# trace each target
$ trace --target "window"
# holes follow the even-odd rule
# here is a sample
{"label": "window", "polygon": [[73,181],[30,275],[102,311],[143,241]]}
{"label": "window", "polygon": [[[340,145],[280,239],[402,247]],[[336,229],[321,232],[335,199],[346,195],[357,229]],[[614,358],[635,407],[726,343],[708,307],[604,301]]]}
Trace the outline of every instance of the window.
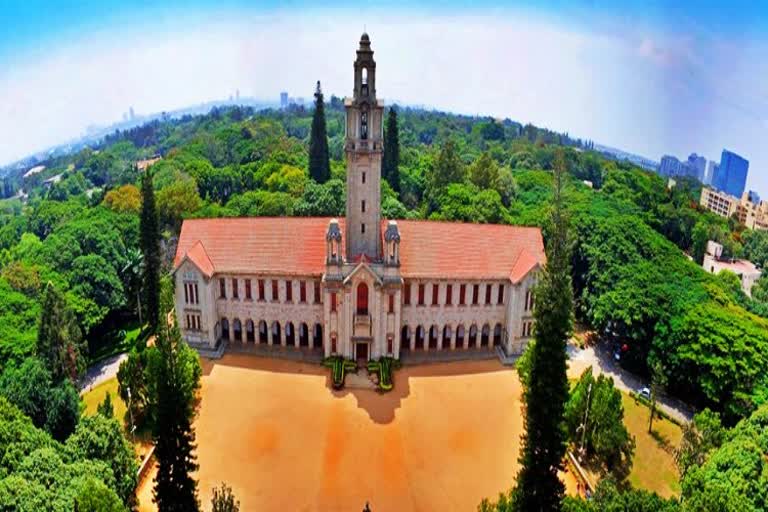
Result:
{"label": "window", "polygon": [[410,305],[411,294],[410,283],[405,283],[404,285],[403,298],[404,296],[403,301],[404,305]]}
{"label": "window", "polygon": [[390,313],[394,313],[394,299],[395,297],[393,293],[388,294],[388,312]]}
{"label": "window", "polygon": [[185,327],[189,330],[201,330],[201,322],[199,314],[186,314],[186,323]]}
{"label": "window", "polygon": [[361,115],[361,131],[360,138],[364,140],[368,138],[368,116],[367,112],[362,112]]}
{"label": "window", "polygon": [[334,354],[336,353],[337,345],[336,335],[331,335],[331,353]]}
{"label": "window", "polygon": [[484,303],[485,305],[489,305],[491,304],[492,286],[491,284],[486,284],[485,289],[485,299]]}
{"label": "window", "polygon": [[250,279],[245,279],[245,299],[248,300],[252,300],[252,296],[251,281]]}
{"label": "window", "polygon": [[232,297],[235,299],[239,298],[238,282],[236,278],[232,278]]}
{"label": "window", "polygon": [[498,290],[497,303],[498,304],[500,305],[504,303],[505,288],[505,284],[499,284]]}
{"label": "window", "polygon": [[226,288],[225,279],[221,278],[219,281],[220,294],[220,298],[226,298]]}
{"label": "window", "polygon": [[365,184],[366,182],[366,172],[362,172],[362,183]]}
{"label": "window", "polygon": [[387,341],[387,352],[388,354],[392,354],[393,352],[393,340],[392,336],[388,336]]}
{"label": "window", "polygon": [[361,225],[361,233],[364,234],[365,232],[365,225],[363,222]]}
{"label": "window", "polygon": [[534,303],[533,295],[532,290],[528,290],[526,291],[525,302],[525,311],[529,311],[532,310]]}
{"label": "window", "polygon": [[461,283],[460,287],[459,298],[459,305],[465,305],[466,285]]}
{"label": "window", "polygon": [[335,292],[330,293],[331,300],[330,311],[332,312],[336,312],[337,310],[337,296]]}
{"label": "window", "polygon": [[452,284],[447,284],[446,287],[446,297],[445,304],[448,305],[452,305]]}
{"label": "window", "polygon": [[322,299],[321,298],[320,282],[316,281],[314,283],[314,303],[320,303]]}
{"label": "window", "polygon": [[272,280],[271,284],[272,296],[272,301],[276,303],[279,299],[279,295],[278,282],[277,280]]}
{"label": "window", "polygon": [[258,282],[258,300],[263,301],[265,300],[265,284],[263,279],[259,279]]}
{"label": "window", "polygon": [[306,285],[305,281],[300,281],[300,297],[299,299],[301,303],[306,303]]}
{"label": "window", "polygon": [[362,200],[361,203],[361,211],[364,213],[366,210],[366,204],[365,200]]}
{"label": "window", "polygon": [[368,297],[369,293],[367,284],[364,282],[360,282],[357,287],[357,307],[356,309],[357,315],[368,315]]}
{"label": "window", "polygon": [[534,323],[531,321],[527,322],[523,322],[522,329],[522,337],[530,337],[532,334],[532,330]]}
{"label": "window", "polygon": [[292,287],[293,282],[289,280],[287,281],[286,282],[286,302],[292,302],[292,293],[293,285]]}
{"label": "window", "polygon": [[435,284],[432,284],[432,305],[434,306],[438,305],[438,300],[439,286],[437,283],[433,283]]}
{"label": "window", "polygon": [[477,306],[478,302],[479,290],[479,285],[474,283],[473,287],[472,298],[472,304]]}
{"label": "window", "polygon": [[424,305],[424,301],[425,285],[423,284],[419,284],[418,287],[418,303],[419,307]]}
{"label": "window", "polygon": [[198,286],[196,282],[185,282],[184,285],[185,302],[188,304],[199,304]]}

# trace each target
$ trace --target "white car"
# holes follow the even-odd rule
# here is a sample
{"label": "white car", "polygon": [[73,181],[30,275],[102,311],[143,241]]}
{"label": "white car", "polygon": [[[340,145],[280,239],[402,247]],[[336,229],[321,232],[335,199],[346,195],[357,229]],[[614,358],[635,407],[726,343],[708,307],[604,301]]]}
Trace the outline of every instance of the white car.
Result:
{"label": "white car", "polygon": [[648,387],[644,387],[638,390],[638,395],[648,400],[650,400],[651,397],[651,393],[649,388]]}

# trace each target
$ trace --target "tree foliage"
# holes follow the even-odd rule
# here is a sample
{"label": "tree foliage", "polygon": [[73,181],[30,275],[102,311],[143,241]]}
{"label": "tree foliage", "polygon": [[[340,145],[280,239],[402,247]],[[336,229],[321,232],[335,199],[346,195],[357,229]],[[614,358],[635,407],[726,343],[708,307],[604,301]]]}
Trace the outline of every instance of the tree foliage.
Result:
{"label": "tree foliage", "polygon": [[323,96],[319,81],[318,80],[315,93],[315,106],[312,121],[312,126],[310,134],[309,151],[309,175],[318,183],[323,183],[330,178],[330,168],[328,144]]}
{"label": "tree foliage", "polygon": [[152,174],[146,173],[141,181],[142,205],[140,220],[140,246],[143,256],[143,278],[142,289],[144,297],[142,301],[147,313],[146,318],[152,330],[156,329],[159,319],[159,286],[161,259],[160,254],[160,238],[158,214],[156,208]]}

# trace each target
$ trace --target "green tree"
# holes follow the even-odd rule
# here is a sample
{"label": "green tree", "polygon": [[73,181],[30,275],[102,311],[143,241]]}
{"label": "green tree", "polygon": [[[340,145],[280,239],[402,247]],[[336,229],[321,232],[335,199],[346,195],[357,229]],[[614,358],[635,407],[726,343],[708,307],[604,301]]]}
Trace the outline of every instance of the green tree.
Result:
{"label": "green tree", "polygon": [[169,327],[164,322],[157,338],[158,361],[156,386],[157,402],[157,416],[153,426],[153,438],[155,442],[155,455],[158,461],[158,470],[154,490],[154,498],[159,510],[165,512],[193,512],[199,510],[199,503],[197,495],[197,483],[191,475],[198,468],[194,452],[194,432],[191,422],[193,411],[193,401],[186,391],[185,368],[180,354],[185,346],[176,327]]}
{"label": "green tree", "polygon": [[75,504],[75,512],[127,512],[128,509],[124,506],[120,499],[115,495],[114,491],[101,481],[92,477],[87,477],[80,482],[76,491]]}
{"label": "green tree", "polygon": [[667,378],[663,368],[659,361],[655,361],[652,365],[650,396],[650,404],[648,433],[651,434],[653,422],[656,411],[658,398],[663,391],[667,384]]}
{"label": "green tree", "polygon": [[40,320],[38,325],[37,354],[51,374],[54,380],[58,382],[65,378],[76,381],[85,369],[85,352],[87,347],[83,341],[81,332],[75,320],[74,315],[68,306],[66,300],[51,283],[47,284],[43,297]]}
{"label": "green tree", "polygon": [[440,197],[449,185],[453,183],[463,183],[465,176],[465,167],[459,156],[456,144],[453,140],[449,140],[443,146],[439,152],[433,168],[426,178],[426,193],[428,201],[428,211],[431,212],[439,209],[439,201]]}
{"label": "green tree", "polygon": [[136,311],[140,324],[143,325],[142,318],[141,291],[141,284],[143,272],[143,253],[137,248],[130,248],[126,251],[125,258],[125,263],[120,273],[124,284],[124,288],[128,294],[135,297],[136,307]]}
{"label": "green tree", "polygon": [[534,337],[536,342],[532,353],[528,384],[524,392],[525,410],[525,431],[520,459],[521,467],[517,477],[517,487],[513,493],[514,510],[527,511],[547,511],[560,510],[565,489],[557,474],[563,466],[567,437],[564,420],[565,406],[568,396],[568,383],[566,373],[566,343],[572,331],[572,316],[573,294],[571,285],[568,222],[562,198],[562,192],[565,169],[563,155],[559,152],[555,167],[554,201],[550,221],[550,237],[547,249],[547,263],[541,274],[535,292],[536,296]]}
{"label": "green tree", "polygon": [[321,90],[320,82],[318,81],[316,86],[315,97],[315,107],[313,115],[310,135],[309,150],[309,175],[318,183],[323,183],[330,178],[330,168],[328,144],[324,107],[323,94]]}
{"label": "green tree", "polygon": [[170,226],[175,232],[180,228],[182,220],[192,213],[198,210],[202,205],[202,200],[199,195],[197,186],[193,180],[188,178],[179,180],[161,189],[157,193],[157,203],[160,219],[164,225]]}
{"label": "green tree", "polygon": [[142,289],[144,298],[143,303],[147,312],[147,321],[153,333],[157,328],[159,317],[159,286],[161,259],[160,254],[160,236],[158,214],[156,208],[155,197],[153,185],[153,175],[147,171],[141,180],[142,206],[140,220],[140,246],[143,256],[143,278]]}
{"label": "green tree", "polygon": [[615,478],[621,481],[628,475],[632,460],[635,444],[624,424],[624,411],[621,399],[621,392],[614,387],[612,378],[601,375],[594,379],[591,366],[582,373],[579,380],[571,391],[565,410],[565,419],[571,443],[593,464],[600,468],[601,472],[610,473]]}
{"label": "green tree", "polygon": [[579,497],[566,497],[563,506],[563,512],[676,512],[684,510],[675,499],[665,499],[656,494],[642,489],[626,488],[621,488],[609,479],[602,479],[592,497],[589,501]]}
{"label": "green tree", "polygon": [[486,151],[481,154],[469,167],[469,180],[480,189],[496,189],[500,178],[500,170],[496,161],[491,157],[490,153]]}
{"label": "green tree", "polygon": [[384,147],[382,163],[382,172],[383,176],[396,194],[400,195],[400,175],[399,171],[400,159],[400,149],[396,108],[394,106],[389,109],[384,137]]}
{"label": "green tree", "polygon": [[703,465],[711,451],[718,448],[724,441],[726,432],[721,423],[719,415],[709,409],[705,409],[695,415],[693,420],[683,425],[683,433],[680,444],[675,454],[675,459],[679,472],[682,481],[691,468]]}
{"label": "green tree", "polygon": [[235,497],[230,486],[222,483],[220,487],[213,489],[211,504],[212,508],[211,509],[212,512],[239,512],[240,508],[240,502]]}
{"label": "green tree", "polygon": [[111,397],[111,393],[108,391],[106,391],[104,400],[97,406],[97,413],[102,415],[107,418],[114,418],[114,410]]}

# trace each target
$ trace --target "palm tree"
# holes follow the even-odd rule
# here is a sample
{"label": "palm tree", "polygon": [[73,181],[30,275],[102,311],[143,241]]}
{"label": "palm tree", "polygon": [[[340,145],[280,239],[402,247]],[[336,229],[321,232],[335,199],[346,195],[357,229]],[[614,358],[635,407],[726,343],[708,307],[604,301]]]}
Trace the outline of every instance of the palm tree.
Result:
{"label": "palm tree", "polygon": [[141,296],[141,280],[144,262],[142,252],[137,248],[129,248],[126,252],[125,257],[126,263],[121,271],[122,277],[126,285],[126,289],[135,291],[136,297],[137,312],[140,325],[143,325],[142,317]]}

